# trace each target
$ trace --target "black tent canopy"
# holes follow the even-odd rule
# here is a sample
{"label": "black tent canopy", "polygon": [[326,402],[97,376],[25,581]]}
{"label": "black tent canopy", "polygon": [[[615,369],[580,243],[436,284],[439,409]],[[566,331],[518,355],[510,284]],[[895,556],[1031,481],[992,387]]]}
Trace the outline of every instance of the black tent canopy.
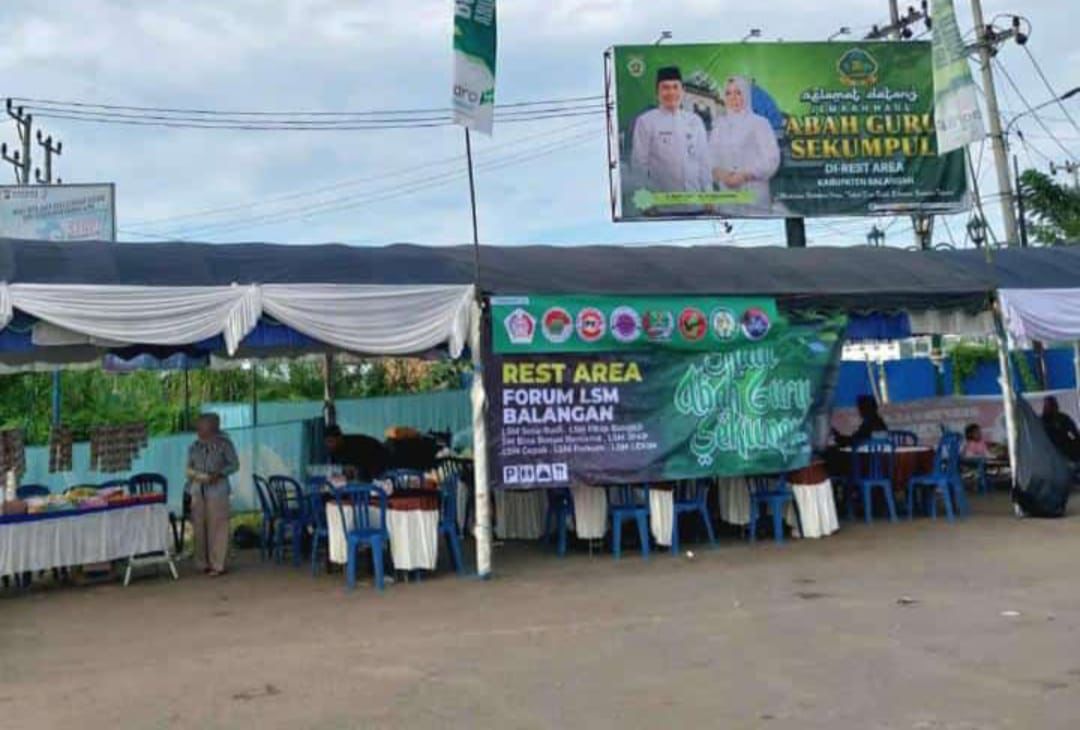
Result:
{"label": "black tent canopy", "polygon": [[[996,284],[992,271],[962,259],[883,248],[818,247],[805,249],[762,247],[482,246],[480,286],[485,293],[495,295],[542,293],[750,295],[774,296],[793,304],[845,306],[855,308],[982,308]],[[474,280],[472,247],[399,244],[382,247],[351,247],[338,245],[58,242],[0,240],[0,280],[9,283],[180,286],[298,283],[409,285],[469,284]]]}

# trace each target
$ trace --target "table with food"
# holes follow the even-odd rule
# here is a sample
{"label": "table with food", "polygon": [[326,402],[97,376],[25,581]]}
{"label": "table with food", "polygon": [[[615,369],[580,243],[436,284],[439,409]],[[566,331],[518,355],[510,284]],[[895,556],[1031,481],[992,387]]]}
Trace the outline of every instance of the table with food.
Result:
{"label": "table with food", "polygon": [[172,540],[168,509],[163,494],[130,495],[126,487],[98,488],[89,486],[70,489],[62,494],[5,500],[0,515],[0,576],[14,576],[52,569],[106,563],[116,560],[127,560],[148,553],[169,554]]}

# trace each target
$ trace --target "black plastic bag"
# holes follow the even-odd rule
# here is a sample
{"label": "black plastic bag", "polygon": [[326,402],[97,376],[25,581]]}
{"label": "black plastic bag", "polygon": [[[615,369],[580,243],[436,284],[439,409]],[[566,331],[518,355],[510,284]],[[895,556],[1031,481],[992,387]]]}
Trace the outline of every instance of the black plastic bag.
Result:
{"label": "black plastic bag", "polygon": [[1017,477],[1013,498],[1027,516],[1048,518],[1061,517],[1065,512],[1072,483],[1072,471],[1070,463],[1058,450],[1050,440],[1040,419],[1026,399],[1018,398],[1016,403],[1017,427],[1016,461]]}

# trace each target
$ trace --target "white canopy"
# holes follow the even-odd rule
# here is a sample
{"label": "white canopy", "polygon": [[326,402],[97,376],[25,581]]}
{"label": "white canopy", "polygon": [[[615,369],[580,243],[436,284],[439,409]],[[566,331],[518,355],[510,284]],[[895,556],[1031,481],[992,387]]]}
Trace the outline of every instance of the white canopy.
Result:
{"label": "white canopy", "polygon": [[1014,347],[1028,347],[1033,341],[1054,342],[1080,342],[1080,288],[1055,289],[1001,289],[998,294],[1005,328]]}

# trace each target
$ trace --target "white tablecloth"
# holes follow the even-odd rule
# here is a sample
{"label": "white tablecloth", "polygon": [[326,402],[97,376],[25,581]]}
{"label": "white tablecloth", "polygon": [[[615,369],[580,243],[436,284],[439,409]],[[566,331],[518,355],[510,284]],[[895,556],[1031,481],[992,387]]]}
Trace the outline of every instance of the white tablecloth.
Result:
{"label": "white tablecloth", "polygon": [[673,505],[673,491],[653,489],[649,492],[650,502],[650,531],[657,544],[666,547],[670,546],[672,541]]}
{"label": "white tablecloth", "polygon": [[0,576],[124,559],[134,555],[170,550],[172,539],[168,519],[168,508],[163,503],[122,507],[82,514],[74,513],[0,525]]}
{"label": "white tablecloth", "polygon": [[750,502],[748,489],[745,478],[741,477],[719,479],[719,516],[721,520],[729,524],[744,526],[750,523]]}
{"label": "white tablecloth", "polygon": [[[839,523],[831,481],[827,480],[821,483],[813,485],[792,485],[792,489],[797,502],[804,532],[803,537],[810,538],[825,537],[839,531]],[[793,506],[789,504],[786,516],[787,523],[794,531],[797,525]]]}
{"label": "white tablecloth", "polygon": [[[387,513],[387,527],[390,538],[390,549],[395,570],[435,570],[438,562],[438,530],[439,510],[399,510],[389,509]],[[336,503],[326,504],[329,558],[332,563],[343,564],[347,562],[347,545],[341,523],[341,517]],[[372,525],[378,524],[379,510],[373,507],[369,509],[369,517]],[[352,522],[352,512],[346,509],[346,520]]]}
{"label": "white tablecloth", "polygon": [[496,515],[495,535],[500,539],[513,539],[536,540],[542,537],[547,507],[547,499],[544,490],[513,490],[499,489],[494,491]]}
{"label": "white tablecloth", "polygon": [[575,533],[579,539],[588,540],[603,539],[606,533],[607,525],[607,498],[605,489],[597,487],[580,486],[571,488],[574,507],[575,527]]}

